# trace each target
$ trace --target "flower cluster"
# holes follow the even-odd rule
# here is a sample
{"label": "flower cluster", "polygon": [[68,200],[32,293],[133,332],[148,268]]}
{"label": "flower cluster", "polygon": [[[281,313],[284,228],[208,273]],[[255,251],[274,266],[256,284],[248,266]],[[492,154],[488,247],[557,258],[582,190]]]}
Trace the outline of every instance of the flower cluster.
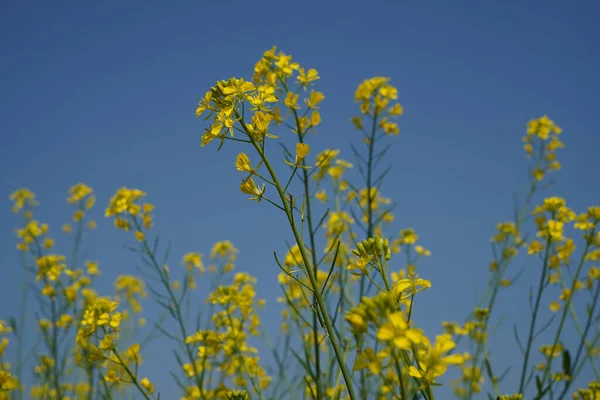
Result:
{"label": "flower cluster", "polygon": [[[69,188],[69,197],[67,198],[67,202],[76,206],[76,210],[73,216],[73,222],[78,223],[85,217],[85,212],[93,208],[96,199],[92,188],[83,183],[79,183]],[[96,223],[94,220],[90,220],[87,224],[87,228],[91,230],[96,227]],[[63,225],[63,230],[68,233],[72,232],[72,227],[67,224]]]}
{"label": "flower cluster", "polygon": [[153,204],[146,203],[140,204],[139,201],[147,194],[139,189],[130,189],[123,187],[111,198],[109,205],[105,212],[106,217],[115,216],[115,226],[119,229],[129,231],[132,227],[132,223],[135,230],[135,236],[138,241],[144,240],[145,236],[142,230],[151,228],[153,224],[152,219],[151,212],[154,208]]}
{"label": "flower cluster", "polygon": [[116,311],[120,303],[111,300],[105,297],[102,298],[97,298],[94,303],[89,306],[84,312],[78,336],[89,336],[95,333],[99,328],[108,332],[117,332],[122,319],[121,313]]}
{"label": "flower cluster", "polygon": [[146,293],[143,280],[135,276],[129,275],[121,275],[116,280],[114,284],[117,292],[117,304],[120,297],[124,297],[131,307],[134,313],[141,313],[142,308],[140,300],[146,297]]}
{"label": "flower cluster", "polygon": [[564,147],[564,145],[558,137],[563,130],[545,115],[537,119],[529,121],[527,128],[527,134],[523,139],[524,143],[524,148],[528,156],[532,157],[537,152],[537,159],[536,164],[532,172],[534,179],[538,181],[542,180],[547,172],[560,169],[561,165],[556,159],[556,150]]}
{"label": "flower cluster", "polygon": [[[364,129],[363,116],[369,116],[374,118],[378,126],[386,135],[399,135],[399,130],[398,125],[393,119],[403,114],[403,107],[398,103],[391,102],[398,99],[398,92],[397,88],[389,84],[391,78],[381,77],[375,77],[363,81],[358,87],[355,93],[355,101],[360,104],[361,115],[353,117],[352,121],[356,128],[362,130]],[[387,111],[387,115],[383,116],[383,111]]]}
{"label": "flower cluster", "polygon": [[35,194],[27,188],[22,188],[17,190],[10,195],[9,199],[14,202],[12,210],[15,213],[21,212],[20,211],[25,208],[31,208],[37,206],[39,203],[35,199]]}

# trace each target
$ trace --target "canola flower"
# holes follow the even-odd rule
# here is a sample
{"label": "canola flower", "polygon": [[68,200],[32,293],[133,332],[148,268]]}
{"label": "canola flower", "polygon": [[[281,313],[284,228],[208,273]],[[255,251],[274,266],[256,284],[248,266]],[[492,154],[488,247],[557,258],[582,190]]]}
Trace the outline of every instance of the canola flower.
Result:
{"label": "canola flower", "polygon": [[[206,255],[194,249],[179,256],[180,269],[169,267],[169,247],[161,248],[154,225],[154,207],[143,190],[123,187],[109,200],[105,213],[135,246],[128,246],[143,261],[137,277],[134,270],[120,271],[114,282],[114,296],[103,296],[93,289],[94,279],[101,274],[99,261],[79,259],[81,242],[98,224],[90,218],[97,199],[92,188],[81,182],[69,188],[67,201],[75,210],[61,231],[75,243],[70,251],[60,252],[62,238],[50,235],[52,227],[34,216],[39,204],[33,191],[23,187],[10,195],[13,212],[23,218],[16,232],[18,250],[29,260],[27,266],[41,313],[36,325],[44,347],[35,355],[33,382],[21,382],[23,364],[5,362],[13,344],[23,346],[17,333],[23,323],[0,320],[0,399],[111,399],[131,395],[158,400],[162,391],[146,373],[145,344],[159,334],[170,341],[178,368],[172,374],[184,400],[213,399],[286,398],[292,392],[314,399],[434,399],[436,390],[452,367],[460,377],[450,382],[458,399],[470,399],[484,395],[501,400],[557,398],[594,399],[599,397],[598,338],[592,335],[600,292],[600,206],[591,206],[578,214],[561,196],[548,197],[533,205],[548,176],[561,169],[557,154],[563,146],[561,128],[546,116],[528,121],[523,150],[531,161],[529,190],[513,219],[498,223],[490,241],[494,250],[485,295],[463,322],[442,321],[440,333],[432,336],[419,327],[415,315],[424,292],[436,290],[435,272],[422,268],[419,262],[432,255],[414,229],[405,227],[393,238],[389,234],[395,203],[386,196],[382,183],[389,170],[377,169],[389,148],[381,146],[382,141],[399,135],[403,106],[398,102],[399,91],[386,76],[363,80],[354,92],[359,114],[350,119],[364,145],[362,152],[353,146],[353,163],[336,148],[316,150],[313,139],[323,120],[319,109],[326,96],[315,88],[321,78],[317,69],[304,67],[276,47],[266,51],[254,67],[252,79],[234,78],[219,81],[201,98],[195,114],[208,121],[201,138],[201,147],[213,144],[243,147],[231,163],[241,175],[240,191],[259,206],[269,206],[288,223],[293,242],[287,244],[283,259],[274,254],[280,272],[272,274],[281,287],[281,333],[274,345],[264,329],[260,313],[267,301],[258,295],[256,278],[245,272],[235,272],[239,250],[228,240],[217,241]],[[521,255],[538,267],[539,279],[532,293],[532,307],[528,325],[514,332],[524,357],[516,362],[520,383],[511,389],[497,373],[490,348],[498,303],[511,291],[517,276],[512,265]],[[265,338],[273,352],[276,370],[265,367],[255,342]],[[162,316],[145,315],[143,303],[149,295],[161,309]],[[585,388],[574,387],[584,371],[595,377]],[[563,337],[570,319],[577,339],[567,342]],[[192,297],[206,283],[211,286],[202,302]],[[190,317],[191,304],[203,303],[200,314]],[[272,144],[283,141],[283,154],[275,155]],[[538,341],[539,331],[550,330],[545,343]],[[363,180],[359,183],[349,171],[358,169]],[[542,312],[556,316],[544,325]],[[574,305],[587,303],[586,314]]]}

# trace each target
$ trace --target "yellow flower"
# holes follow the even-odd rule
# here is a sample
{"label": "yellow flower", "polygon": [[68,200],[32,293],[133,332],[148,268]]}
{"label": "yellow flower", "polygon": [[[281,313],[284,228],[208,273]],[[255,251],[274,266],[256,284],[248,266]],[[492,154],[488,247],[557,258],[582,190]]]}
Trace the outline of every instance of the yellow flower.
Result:
{"label": "yellow flower", "polygon": [[528,253],[529,255],[536,254],[540,253],[544,248],[543,244],[536,240],[533,240],[530,244],[528,249]]}
{"label": "yellow flower", "polygon": [[297,143],[296,146],[296,153],[294,165],[286,160],[284,160],[287,164],[294,167],[307,168],[312,168],[308,166],[303,166],[301,165],[302,161],[310,151],[310,147],[308,144],[302,143]]}
{"label": "yellow flower", "polygon": [[367,269],[370,262],[373,258],[373,255],[368,255],[362,256],[356,258],[355,262],[347,266],[346,270],[349,270],[352,274],[357,275],[365,275],[369,273]]}
{"label": "yellow flower", "polygon": [[318,73],[316,69],[309,69],[305,74],[305,72],[304,68],[299,68],[298,72],[299,72],[296,83],[300,84],[304,89],[312,82],[319,79]]}
{"label": "yellow flower", "polygon": [[478,321],[482,321],[488,318],[489,314],[489,309],[485,308],[476,308],[474,312],[474,314],[476,318]]}
{"label": "yellow flower", "polygon": [[319,112],[318,111],[314,111],[311,113],[310,122],[311,126],[317,126],[319,125],[321,121],[321,117]]}
{"label": "yellow flower", "polygon": [[318,104],[324,100],[325,96],[321,92],[317,92],[313,90],[312,89],[308,99],[305,99],[305,103],[308,107],[310,109],[316,109],[318,108]]}
{"label": "yellow flower", "polygon": [[600,268],[596,267],[591,267],[588,272],[588,275],[590,279],[596,280],[600,279]]}
{"label": "yellow flower", "polygon": [[554,301],[550,303],[549,307],[552,312],[556,312],[560,310],[561,308],[561,304],[559,302],[555,301]]}
{"label": "yellow flower", "polygon": [[241,79],[232,78],[228,85],[223,87],[222,91],[226,99],[231,101],[234,100],[240,100],[244,98],[246,93],[256,90],[255,86],[250,82],[245,81],[242,77]]}
{"label": "yellow flower", "polygon": [[393,289],[397,300],[400,301],[405,299],[413,295],[426,289],[431,287],[431,282],[427,280],[419,278],[415,273],[410,274],[409,278],[405,278],[401,279],[395,283]]}
{"label": "yellow flower", "polygon": [[88,210],[92,208],[95,204],[95,196],[91,195],[87,198],[87,199],[85,203],[85,208]]}
{"label": "yellow flower", "polygon": [[572,294],[571,290],[567,288],[563,288],[563,289],[560,296],[559,295],[560,300],[567,301],[569,300]]}
{"label": "yellow flower", "polygon": [[249,158],[248,157],[245,153],[241,153],[237,156],[235,165],[239,171],[245,171],[249,172],[253,170],[252,169]]}
{"label": "yellow flower", "polygon": [[381,361],[378,357],[374,350],[370,348],[365,348],[360,354],[354,365],[353,370],[359,370],[363,369],[368,368],[370,372],[374,375],[379,375],[382,369],[382,365]]}
{"label": "yellow flower", "polygon": [[420,255],[425,256],[431,256],[431,252],[420,245],[416,245],[415,247],[415,251]]}
{"label": "yellow flower", "polygon": [[286,97],[284,100],[284,104],[289,108],[292,109],[298,109],[301,107],[297,104],[299,95],[294,93],[295,92],[288,91]]}
{"label": "yellow flower", "polygon": [[564,223],[562,222],[552,220],[548,220],[547,224],[548,232],[551,238],[555,240],[562,240],[562,238]]}
{"label": "yellow flower", "polygon": [[16,388],[18,384],[18,381],[13,377],[12,376],[10,372],[0,369],[0,391],[7,391],[12,390]]}
{"label": "yellow flower", "polygon": [[93,191],[90,187],[82,183],[78,183],[70,188],[69,191],[70,197],[66,200],[71,204],[76,203],[91,195]]}
{"label": "yellow flower", "polygon": [[540,346],[539,351],[547,358],[555,358],[561,355],[563,351],[563,345],[560,343],[558,343],[554,346],[548,345],[544,345]]}
{"label": "yellow flower", "polygon": [[[387,106],[390,100],[394,100],[398,98],[397,89],[389,84],[390,79],[383,77],[375,77],[363,81],[358,87],[355,93],[355,100],[360,103],[360,109],[363,114],[373,115],[381,113]],[[390,108],[389,112],[390,116],[396,116],[401,114],[402,110],[398,108],[399,107],[395,105]]]}
{"label": "yellow flower", "polygon": [[396,348],[406,350],[410,350],[413,343],[414,344],[422,343],[423,337],[422,333],[420,330],[409,327],[402,311],[392,313],[388,317],[389,321],[380,327],[377,333],[377,338],[380,340],[391,340]]}
{"label": "yellow flower", "polygon": [[399,103],[395,103],[393,106],[388,109],[388,113],[391,115],[398,116],[403,114],[403,108]]}
{"label": "yellow flower", "polygon": [[271,114],[258,111],[251,118],[252,124],[246,124],[246,128],[253,138],[258,141],[262,140],[266,136],[272,138],[277,138],[277,136],[269,134],[268,131],[270,122],[273,118]]}
{"label": "yellow flower", "polygon": [[139,189],[130,189],[123,187],[117,191],[117,192],[111,199],[108,207],[105,212],[105,216],[108,217],[115,215],[121,215],[125,214],[136,215],[140,212],[141,208],[136,202],[147,194]]}
{"label": "yellow flower", "polygon": [[115,345],[113,341],[113,337],[110,335],[108,334],[104,336],[99,345],[99,348],[102,350],[109,350],[113,349]]}
{"label": "yellow flower", "polygon": [[251,200],[255,200],[259,203],[262,199],[266,189],[265,184],[259,189],[252,178],[244,180],[240,186],[240,190],[244,193],[254,196],[249,199]]}
{"label": "yellow flower", "polygon": [[430,345],[428,340],[424,340],[426,351],[425,355],[420,356],[418,364],[419,369],[414,366],[410,366],[409,371],[409,375],[421,379],[427,384],[431,384],[435,382],[435,378],[444,374],[447,369],[447,365],[454,364],[463,364],[464,358],[461,354],[456,354],[445,356],[445,354],[454,349],[456,345],[452,340],[451,336],[447,334],[436,336],[436,341],[434,346]]}
{"label": "yellow flower", "polygon": [[105,375],[104,379],[108,382],[110,383],[115,382],[115,383],[120,381],[120,379],[117,375],[115,370],[111,368],[112,369],[109,369]]}
{"label": "yellow flower", "polygon": [[357,312],[348,312],[345,317],[346,321],[348,321],[349,322],[353,329],[359,332],[366,332],[368,327],[368,323],[367,322],[361,314]]}
{"label": "yellow flower", "polygon": [[93,275],[91,276],[98,275],[99,275],[100,272],[98,266],[98,262],[94,261],[86,261],[85,263],[85,267],[86,265],[88,275]]}
{"label": "yellow flower", "polygon": [[35,194],[26,188],[22,188],[17,190],[10,195],[9,199],[14,202],[12,209],[13,213],[17,213],[26,206],[33,207],[38,205],[38,203],[35,199]]}
{"label": "yellow flower", "polygon": [[562,129],[555,124],[554,122],[545,115],[538,119],[529,121],[528,125],[527,134],[530,135],[537,135],[540,139],[544,140],[548,139],[551,133],[553,133],[557,135],[561,133]]}
{"label": "yellow flower", "polygon": [[316,193],[315,192],[315,197],[320,201],[323,203],[326,203],[328,199],[327,193],[326,193],[325,189],[323,189]]}
{"label": "yellow flower", "polygon": [[155,389],[153,384],[145,377],[140,381],[140,385],[150,394],[152,394],[153,393]]}
{"label": "yellow flower", "polygon": [[66,314],[62,314],[56,324],[58,327],[65,328],[69,327],[74,321],[73,317],[70,315]]}
{"label": "yellow flower", "polygon": [[499,284],[502,287],[506,287],[510,286],[512,282],[510,282],[512,281],[508,279],[504,279],[500,281]]}
{"label": "yellow flower", "polygon": [[78,210],[74,213],[73,218],[73,220],[74,222],[78,222],[82,220],[84,216],[85,215],[83,210]]}
{"label": "yellow flower", "polygon": [[545,174],[543,169],[539,168],[535,168],[532,172],[532,176],[537,180],[540,181],[543,179]]}
{"label": "yellow flower", "polygon": [[199,253],[188,253],[186,254],[185,254],[182,260],[182,265],[186,266],[188,270],[192,270],[190,269],[195,268],[201,273],[205,271],[205,268],[202,262],[202,255]]}
{"label": "yellow flower", "polygon": [[356,128],[357,129],[362,130],[363,128],[362,121],[360,117],[358,116],[356,116],[351,118],[351,121]]}

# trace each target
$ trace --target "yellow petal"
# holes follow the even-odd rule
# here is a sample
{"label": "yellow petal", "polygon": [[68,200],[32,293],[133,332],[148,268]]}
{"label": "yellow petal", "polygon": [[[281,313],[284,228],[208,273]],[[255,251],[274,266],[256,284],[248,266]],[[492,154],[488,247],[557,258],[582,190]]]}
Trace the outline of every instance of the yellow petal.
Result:
{"label": "yellow petal", "polygon": [[309,153],[310,149],[310,145],[303,143],[297,143],[296,146],[296,155],[297,161],[300,161],[305,158],[305,156]]}
{"label": "yellow petal", "polygon": [[377,338],[380,340],[388,340],[393,338],[394,336],[394,332],[392,328],[388,325],[385,325],[380,328],[377,334]]}

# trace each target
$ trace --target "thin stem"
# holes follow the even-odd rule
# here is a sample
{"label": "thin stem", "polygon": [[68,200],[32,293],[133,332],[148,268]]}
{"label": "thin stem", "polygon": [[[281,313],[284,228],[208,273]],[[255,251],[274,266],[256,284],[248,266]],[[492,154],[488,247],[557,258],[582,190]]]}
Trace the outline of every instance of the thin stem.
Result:
{"label": "thin stem", "polygon": [[[595,226],[589,233],[584,250],[577,268],[570,290],[571,295],[569,297],[566,302],[553,343],[552,347],[549,354],[553,354],[557,347],[564,324],[569,307],[572,301],[573,294],[575,291],[575,287],[576,285],[583,266],[585,262],[585,258],[591,245],[594,238],[595,232]],[[551,359],[546,365],[541,381],[542,388],[550,372]]]}
{"label": "thin stem", "polygon": [[[504,272],[509,266],[511,258],[509,257],[503,257],[498,268],[494,273],[490,284],[493,285],[491,291],[491,296],[487,308],[489,313],[483,324],[482,332],[485,336],[491,317],[491,313],[496,300],[499,289],[499,285],[498,283]],[[517,220],[515,224],[517,234],[519,234],[522,223],[523,224],[527,210],[537,187],[537,181],[533,181],[524,204],[517,216]],[[473,382],[475,378],[475,370],[479,363],[479,358],[483,350],[483,346],[478,343],[473,361],[471,371],[471,380],[469,384],[467,399],[472,399],[473,393]]]}
{"label": "thin stem", "polygon": [[406,391],[402,374],[400,363],[397,357],[395,352],[393,351],[392,353],[397,373],[400,386],[401,397],[403,400],[408,398],[406,394]]}
{"label": "thin stem", "polygon": [[[184,347],[189,360],[192,366],[196,383],[202,397],[204,398],[203,384],[200,378],[194,357],[189,346],[185,342],[188,336],[183,320],[180,304],[173,292],[169,281],[163,274],[163,272],[156,259],[154,254],[151,250],[146,239],[144,237],[142,244],[144,251],[151,261],[154,267],[158,272],[162,282],[167,291],[171,301],[171,305],[174,309],[175,318],[177,321],[180,332],[182,336],[182,346]],[[137,230],[141,232],[141,227],[137,218],[132,218]]]}
{"label": "thin stem", "polygon": [[[310,266],[310,260],[306,252],[303,240],[298,230],[293,217],[293,213],[283,188],[280,184],[275,172],[260,146],[254,139],[252,135],[242,122],[243,126],[257,152],[261,157],[273,181],[278,192],[286,213],[291,228],[295,239],[298,245],[302,259],[306,268],[316,299],[315,299],[323,316],[323,320],[327,334],[331,342],[343,375],[348,391],[351,400],[356,400],[356,396],[354,392],[351,376],[344,362],[343,354],[335,338],[335,332],[332,326],[330,318],[327,312],[327,309],[319,290],[315,272]],[[236,117],[239,117],[239,113]]]}
{"label": "thin stem", "polygon": [[[378,115],[375,110],[373,117],[373,121],[368,146],[367,175],[366,183],[367,197],[367,239],[373,237],[374,227],[372,211],[372,204],[374,200],[371,192],[373,168],[373,155],[375,143],[377,126],[377,119]],[[364,277],[360,280],[359,299],[362,299],[365,292],[365,286],[366,282]]]}
{"label": "thin stem", "polygon": [[[592,306],[589,312],[588,320],[585,327],[575,358],[571,366],[571,368],[573,371],[576,367],[580,359],[587,335],[591,326],[595,310],[597,305],[600,292],[600,283],[598,283],[594,295]],[[563,399],[572,383],[576,378],[576,376],[572,376],[567,381],[564,388],[559,397],[559,400]]]}
{"label": "thin stem", "polygon": [[[579,335],[583,337],[583,329],[580,322],[572,302],[569,307],[569,311],[573,322]],[[600,380],[600,371],[598,368],[595,357],[590,357],[590,363],[595,375],[596,380]],[[586,339],[584,343],[587,353],[589,354],[592,352],[594,345],[587,340]],[[564,277],[561,276],[561,281],[563,289],[567,289],[567,285],[565,282]]]}
{"label": "thin stem", "polygon": [[146,400],[151,400],[151,399],[147,394],[145,390],[141,387],[137,380],[137,378],[131,371],[128,366],[124,363],[116,349],[113,349],[113,354],[115,355],[119,362],[121,366],[125,371],[132,381],[132,382],[143,396]]}
{"label": "thin stem", "polygon": [[543,267],[541,275],[531,322],[529,332],[523,364],[519,386],[517,393],[523,393],[527,371],[528,364],[530,353],[534,338],[535,328],[540,304],[543,291],[545,287],[546,277],[548,267],[548,263],[551,245],[551,237],[549,236],[546,242],[546,246],[543,264]]}

